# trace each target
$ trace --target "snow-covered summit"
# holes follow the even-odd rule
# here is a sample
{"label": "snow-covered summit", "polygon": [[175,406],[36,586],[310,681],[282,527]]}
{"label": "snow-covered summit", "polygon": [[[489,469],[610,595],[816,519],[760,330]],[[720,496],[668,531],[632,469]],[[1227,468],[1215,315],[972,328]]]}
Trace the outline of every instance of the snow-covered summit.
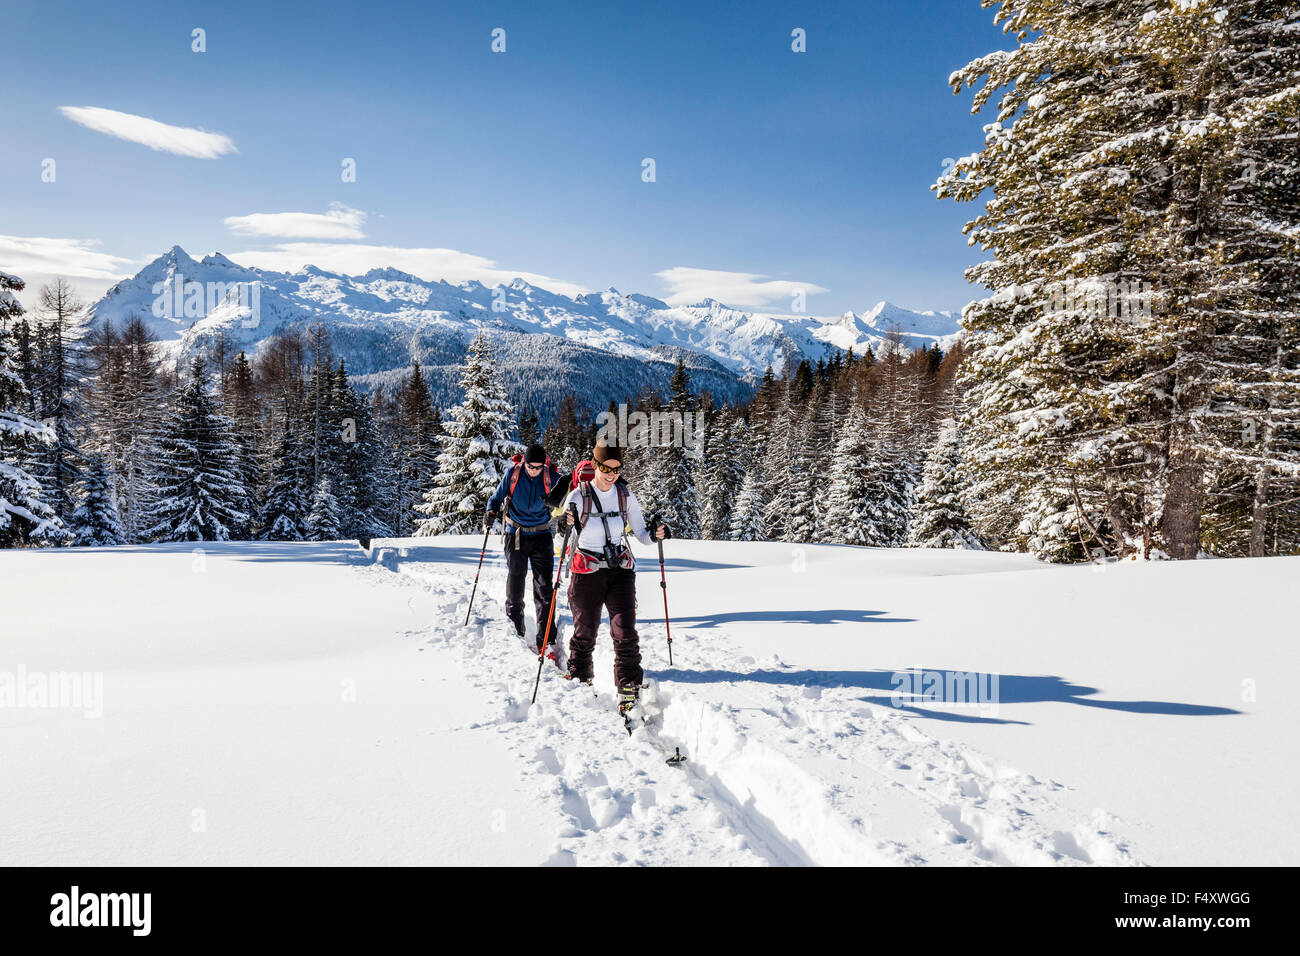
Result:
{"label": "snow-covered summit", "polygon": [[860,316],[866,327],[887,333],[895,329],[907,334],[941,338],[951,333],[960,326],[960,314],[950,311],[926,311],[918,312],[902,308],[886,301],[881,301]]}

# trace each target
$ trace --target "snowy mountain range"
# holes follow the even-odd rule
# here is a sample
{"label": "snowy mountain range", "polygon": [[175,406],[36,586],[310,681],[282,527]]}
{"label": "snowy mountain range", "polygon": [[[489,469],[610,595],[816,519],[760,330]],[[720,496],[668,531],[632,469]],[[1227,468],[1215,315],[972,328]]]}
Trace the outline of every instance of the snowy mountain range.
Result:
{"label": "snowy mountain range", "polygon": [[470,338],[481,328],[498,345],[503,376],[512,400],[536,404],[545,415],[568,389],[589,395],[592,405],[623,399],[648,385],[662,387],[678,357],[684,358],[697,386],[708,387],[716,396],[738,397],[748,391],[769,364],[779,372],[787,360],[827,358],[837,350],[877,348],[896,330],[908,346],[949,345],[959,333],[959,316],[952,312],[913,312],[882,301],[866,312],[827,317],[747,311],[709,299],[687,306],[671,306],[651,296],[609,290],[570,297],[545,290],[518,278],[507,285],[488,287],[479,282],[429,281],[389,267],[350,277],[309,266],[290,274],[244,267],[217,252],[196,261],[177,245],[135,274],[114,286],[92,307],[95,318],[119,323],[138,314],[175,358],[206,347],[221,333],[252,354],[280,328],[301,328],[320,321],[330,328],[335,348],[363,387],[375,387],[403,375],[414,357],[428,370],[436,398],[455,397],[455,369]]}

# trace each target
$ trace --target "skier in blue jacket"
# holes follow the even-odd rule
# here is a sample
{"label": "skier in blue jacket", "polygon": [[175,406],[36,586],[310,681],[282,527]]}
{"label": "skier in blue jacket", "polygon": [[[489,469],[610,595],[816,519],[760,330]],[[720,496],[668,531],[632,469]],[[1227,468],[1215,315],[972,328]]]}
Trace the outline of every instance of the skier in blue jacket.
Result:
{"label": "skier in blue jacket", "polygon": [[[507,565],[506,613],[521,638],[525,635],[524,616],[524,579],[529,567],[532,571],[534,603],[539,629],[545,624],[551,596],[554,555],[554,544],[550,522],[550,511],[546,499],[556,491],[561,479],[542,445],[532,444],[523,455],[515,458],[486,507],[485,530],[504,516],[505,550]],[[543,634],[535,635],[540,652]],[[501,514],[508,501],[508,513]]]}

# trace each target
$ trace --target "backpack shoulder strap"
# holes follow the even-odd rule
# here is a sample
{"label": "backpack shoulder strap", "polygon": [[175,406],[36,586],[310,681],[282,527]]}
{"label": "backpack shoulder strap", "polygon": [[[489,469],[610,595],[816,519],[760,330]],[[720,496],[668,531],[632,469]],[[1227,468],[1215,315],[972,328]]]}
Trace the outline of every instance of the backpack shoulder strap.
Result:
{"label": "backpack shoulder strap", "polygon": [[520,475],[521,467],[519,463],[512,464],[512,477],[509,492],[509,497],[513,497]]}
{"label": "backpack shoulder strap", "polygon": [[617,484],[619,503],[620,515],[622,522],[622,533],[624,538],[626,538],[631,529],[630,522],[628,515],[628,497],[629,493],[626,484]]}

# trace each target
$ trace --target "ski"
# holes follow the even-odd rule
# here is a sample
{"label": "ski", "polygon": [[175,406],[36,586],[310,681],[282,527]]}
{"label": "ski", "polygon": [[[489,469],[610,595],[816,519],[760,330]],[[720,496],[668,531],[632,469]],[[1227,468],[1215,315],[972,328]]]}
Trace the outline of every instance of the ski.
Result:
{"label": "ski", "polygon": [[626,713],[620,713],[627,731],[630,737],[638,727],[645,730],[644,739],[666,756],[665,763],[674,768],[683,769],[687,759],[686,755],[682,754],[679,746],[675,746],[671,755],[668,751],[668,746],[660,741],[654,729],[654,720],[663,714],[659,702],[657,681],[652,679],[641,685],[641,693]]}

